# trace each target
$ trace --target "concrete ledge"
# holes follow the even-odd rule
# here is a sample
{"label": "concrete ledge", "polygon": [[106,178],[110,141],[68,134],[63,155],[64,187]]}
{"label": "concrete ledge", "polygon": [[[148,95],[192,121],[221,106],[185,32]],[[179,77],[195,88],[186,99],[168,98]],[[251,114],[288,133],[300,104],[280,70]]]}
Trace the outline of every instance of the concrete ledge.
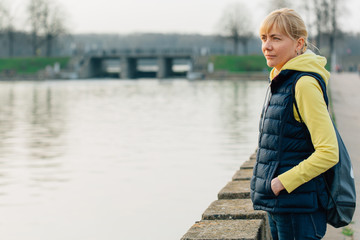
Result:
{"label": "concrete ledge", "polygon": [[271,237],[267,213],[263,211],[257,211],[253,210],[253,205],[250,199],[250,180],[252,176],[255,163],[256,154],[254,152],[248,161],[246,161],[234,175],[231,182],[228,183],[218,194],[218,200],[214,201],[205,211],[202,216],[202,220],[193,225],[190,229],[180,240],[269,240]]}
{"label": "concrete ledge", "polygon": [[241,165],[240,169],[253,169],[256,162],[256,159],[251,159],[249,160],[248,160]]}
{"label": "concrete ledge", "polygon": [[246,181],[232,181],[227,184],[218,194],[218,199],[246,199],[250,198],[250,181],[248,180],[244,180]]}
{"label": "concrete ledge", "polygon": [[185,235],[180,240],[252,240],[263,239],[265,233],[264,228],[263,220],[220,220],[208,221],[206,220],[195,223]]}
{"label": "concrete ledge", "polygon": [[254,210],[252,202],[250,199],[232,199],[228,200],[218,200],[213,202],[205,211],[202,216],[202,220],[221,220],[242,219],[266,219],[267,215],[266,212]]}
{"label": "concrete ledge", "polygon": [[250,180],[253,174],[253,170],[252,168],[250,169],[241,169],[236,172],[232,178],[233,181],[248,180]]}

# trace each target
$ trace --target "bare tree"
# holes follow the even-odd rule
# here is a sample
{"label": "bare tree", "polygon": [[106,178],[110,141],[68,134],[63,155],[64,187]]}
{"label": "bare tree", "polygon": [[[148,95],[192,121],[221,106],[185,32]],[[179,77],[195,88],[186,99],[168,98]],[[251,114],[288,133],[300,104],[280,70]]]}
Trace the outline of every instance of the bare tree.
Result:
{"label": "bare tree", "polygon": [[12,21],[9,20],[10,16],[8,8],[4,4],[3,2],[0,2],[0,32],[2,36],[8,37],[7,41],[10,47],[9,48],[9,56],[12,56],[13,54],[13,37],[14,37]]}
{"label": "bare tree", "polygon": [[4,12],[6,12],[6,10],[2,2],[0,0],[0,31],[4,30],[3,29],[4,21]]}
{"label": "bare tree", "polygon": [[31,24],[31,42],[33,54],[34,56],[38,56],[40,53],[39,54],[40,48],[40,37],[41,27],[45,5],[45,0],[30,0],[28,7],[29,21],[30,26]]}
{"label": "bare tree", "polygon": [[268,6],[269,12],[273,11],[277,9],[286,8],[290,8],[293,6],[291,5],[289,0],[271,0],[268,2]]}
{"label": "bare tree", "polygon": [[320,48],[324,42],[324,39],[328,41],[329,52],[329,56],[332,56],[332,54],[335,49],[335,41],[339,36],[339,32],[342,31],[338,28],[338,24],[339,0],[313,0],[314,13],[315,17],[316,33],[316,43],[318,48]]}
{"label": "bare tree", "polygon": [[321,46],[323,37],[329,33],[331,26],[329,23],[330,15],[329,7],[330,9],[329,0],[313,0],[314,10],[315,19],[316,31],[316,44],[319,49]]}
{"label": "bare tree", "polygon": [[338,28],[337,23],[337,18],[338,0],[330,0],[330,8],[329,6],[330,14],[330,18],[331,28],[329,38],[329,42],[330,56],[333,57],[333,55],[335,52],[335,40],[337,37]]}
{"label": "bare tree", "polygon": [[244,53],[247,54],[247,45],[252,36],[251,25],[251,20],[248,9],[245,5],[240,3],[235,3],[237,4],[232,4],[227,7],[224,11],[222,16],[219,22],[219,26],[221,35],[232,40],[233,42],[233,54],[239,54],[239,44],[241,43],[244,49]]}
{"label": "bare tree", "polygon": [[314,0],[314,11],[316,18],[315,16],[316,34],[316,39],[315,41],[318,48],[320,48],[321,40],[321,34],[322,18],[323,14],[321,13],[323,12],[321,6],[320,1],[318,0]]}
{"label": "bare tree", "polygon": [[8,55],[9,57],[13,57],[14,55],[14,51],[15,31],[15,27],[14,25],[15,19],[14,15],[10,12],[10,10],[6,8],[2,8],[1,14],[2,16],[2,24],[3,22],[2,30],[7,39],[8,51]]}
{"label": "bare tree", "polygon": [[65,16],[60,6],[58,6],[54,4],[52,5],[48,4],[46,7],[46,11],[44,13],[43,24],[43,28],[46,46],[46,56],[51,56],[52,52],[52,48],[54,40],[60,35],[65,33],[66,31],[64,21],[64,16]]}
{"label": "bare tree", "polygon": [[46,56],[51,56],[53,43],[56,38],[62,34],[66,32],[65,23],[65,16],[61,7],[61,6],[50,0],[30,0],[28,7],[29,19],[31,26],[32,41],[33,53],[36,56],[40,54],[39,51],[41,46],[45,43],[46,49]]}

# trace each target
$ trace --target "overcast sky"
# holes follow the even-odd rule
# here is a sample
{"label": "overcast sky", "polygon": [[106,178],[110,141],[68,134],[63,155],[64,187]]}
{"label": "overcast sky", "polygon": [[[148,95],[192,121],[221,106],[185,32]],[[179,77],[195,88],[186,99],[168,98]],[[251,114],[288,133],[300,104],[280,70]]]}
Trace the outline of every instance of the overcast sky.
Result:
{"label": "overcast sky", "polygon": [[[252,16],[252,25],[255,33],[262,19],[267,13],[268,1],[264,0],[250,0],[246,1],[240,0],[140,0],[55,0],[62,6],[67,13],[68,17],[67,19],[70,31],[73,33],[123,33],[146,32],[177,33],[188,33],[213,34],[217,32],[216,26],[221,16],[224,9],[231,3],[241,2],[245,4]],[[359,15],[360,5],[360,1],[356,0],[342,0],[341,3],[347,5],[347,11],[339,23],[343,29],[360,32]],[[18,19],[24,16],[25,8],[29,0],[3,0],[10,6]],[[21,19],[20,25],[26,23],[26,19]],[[306,22],[306,16],[303,16]]]}

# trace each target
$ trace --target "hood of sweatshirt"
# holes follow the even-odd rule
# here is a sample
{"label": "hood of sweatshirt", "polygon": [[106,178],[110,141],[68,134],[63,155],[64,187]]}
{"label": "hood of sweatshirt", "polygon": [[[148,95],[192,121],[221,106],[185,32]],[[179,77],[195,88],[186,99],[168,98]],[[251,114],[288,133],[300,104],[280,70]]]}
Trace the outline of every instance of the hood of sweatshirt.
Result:
{"label": "hood of sweatshirt", "polygon": [[[288,69],[289,70],[294,70],[308,72],[313,72],[317,73],[322,76],[327,86],[330,77],[330,73],[325,69],[325,66],[327,62],[326,58],[321,56],[317,55],[310,50],[307,50],[306,52],[300,55],[295,57],[290,60],[282,67],[280,71]],[[278,75],[279,72],[274,68],[273,68],[270,73],[270,78],[271,80]]]}

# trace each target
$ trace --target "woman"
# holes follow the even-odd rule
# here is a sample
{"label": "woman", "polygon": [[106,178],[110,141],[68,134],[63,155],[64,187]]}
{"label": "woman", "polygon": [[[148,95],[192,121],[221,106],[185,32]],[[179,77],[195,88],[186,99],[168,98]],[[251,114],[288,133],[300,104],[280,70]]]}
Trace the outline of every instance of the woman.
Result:
{"label": "woman", "polygon": [[292,9],[279,9],[269,14],[265,19],[260,28],[260,35],[262,43],[262,50],[268,66],[273,68],[270,74],[270,91],[267,95],[262,114],[260,124],[259,144],[257,154],[257,160],[251,182],[251,198],[255,209],[268,211],[271,233],[274,240],[307,239],[321,239],[326,233],[326,213],[324,209],[328,202],[328,196],[322,174],[338,162],[338,146],[335,131],[325,103],[326,85],[330,76],[329,72],[325,69],[326,59],[307,50],[307,32],[303,19]]}

